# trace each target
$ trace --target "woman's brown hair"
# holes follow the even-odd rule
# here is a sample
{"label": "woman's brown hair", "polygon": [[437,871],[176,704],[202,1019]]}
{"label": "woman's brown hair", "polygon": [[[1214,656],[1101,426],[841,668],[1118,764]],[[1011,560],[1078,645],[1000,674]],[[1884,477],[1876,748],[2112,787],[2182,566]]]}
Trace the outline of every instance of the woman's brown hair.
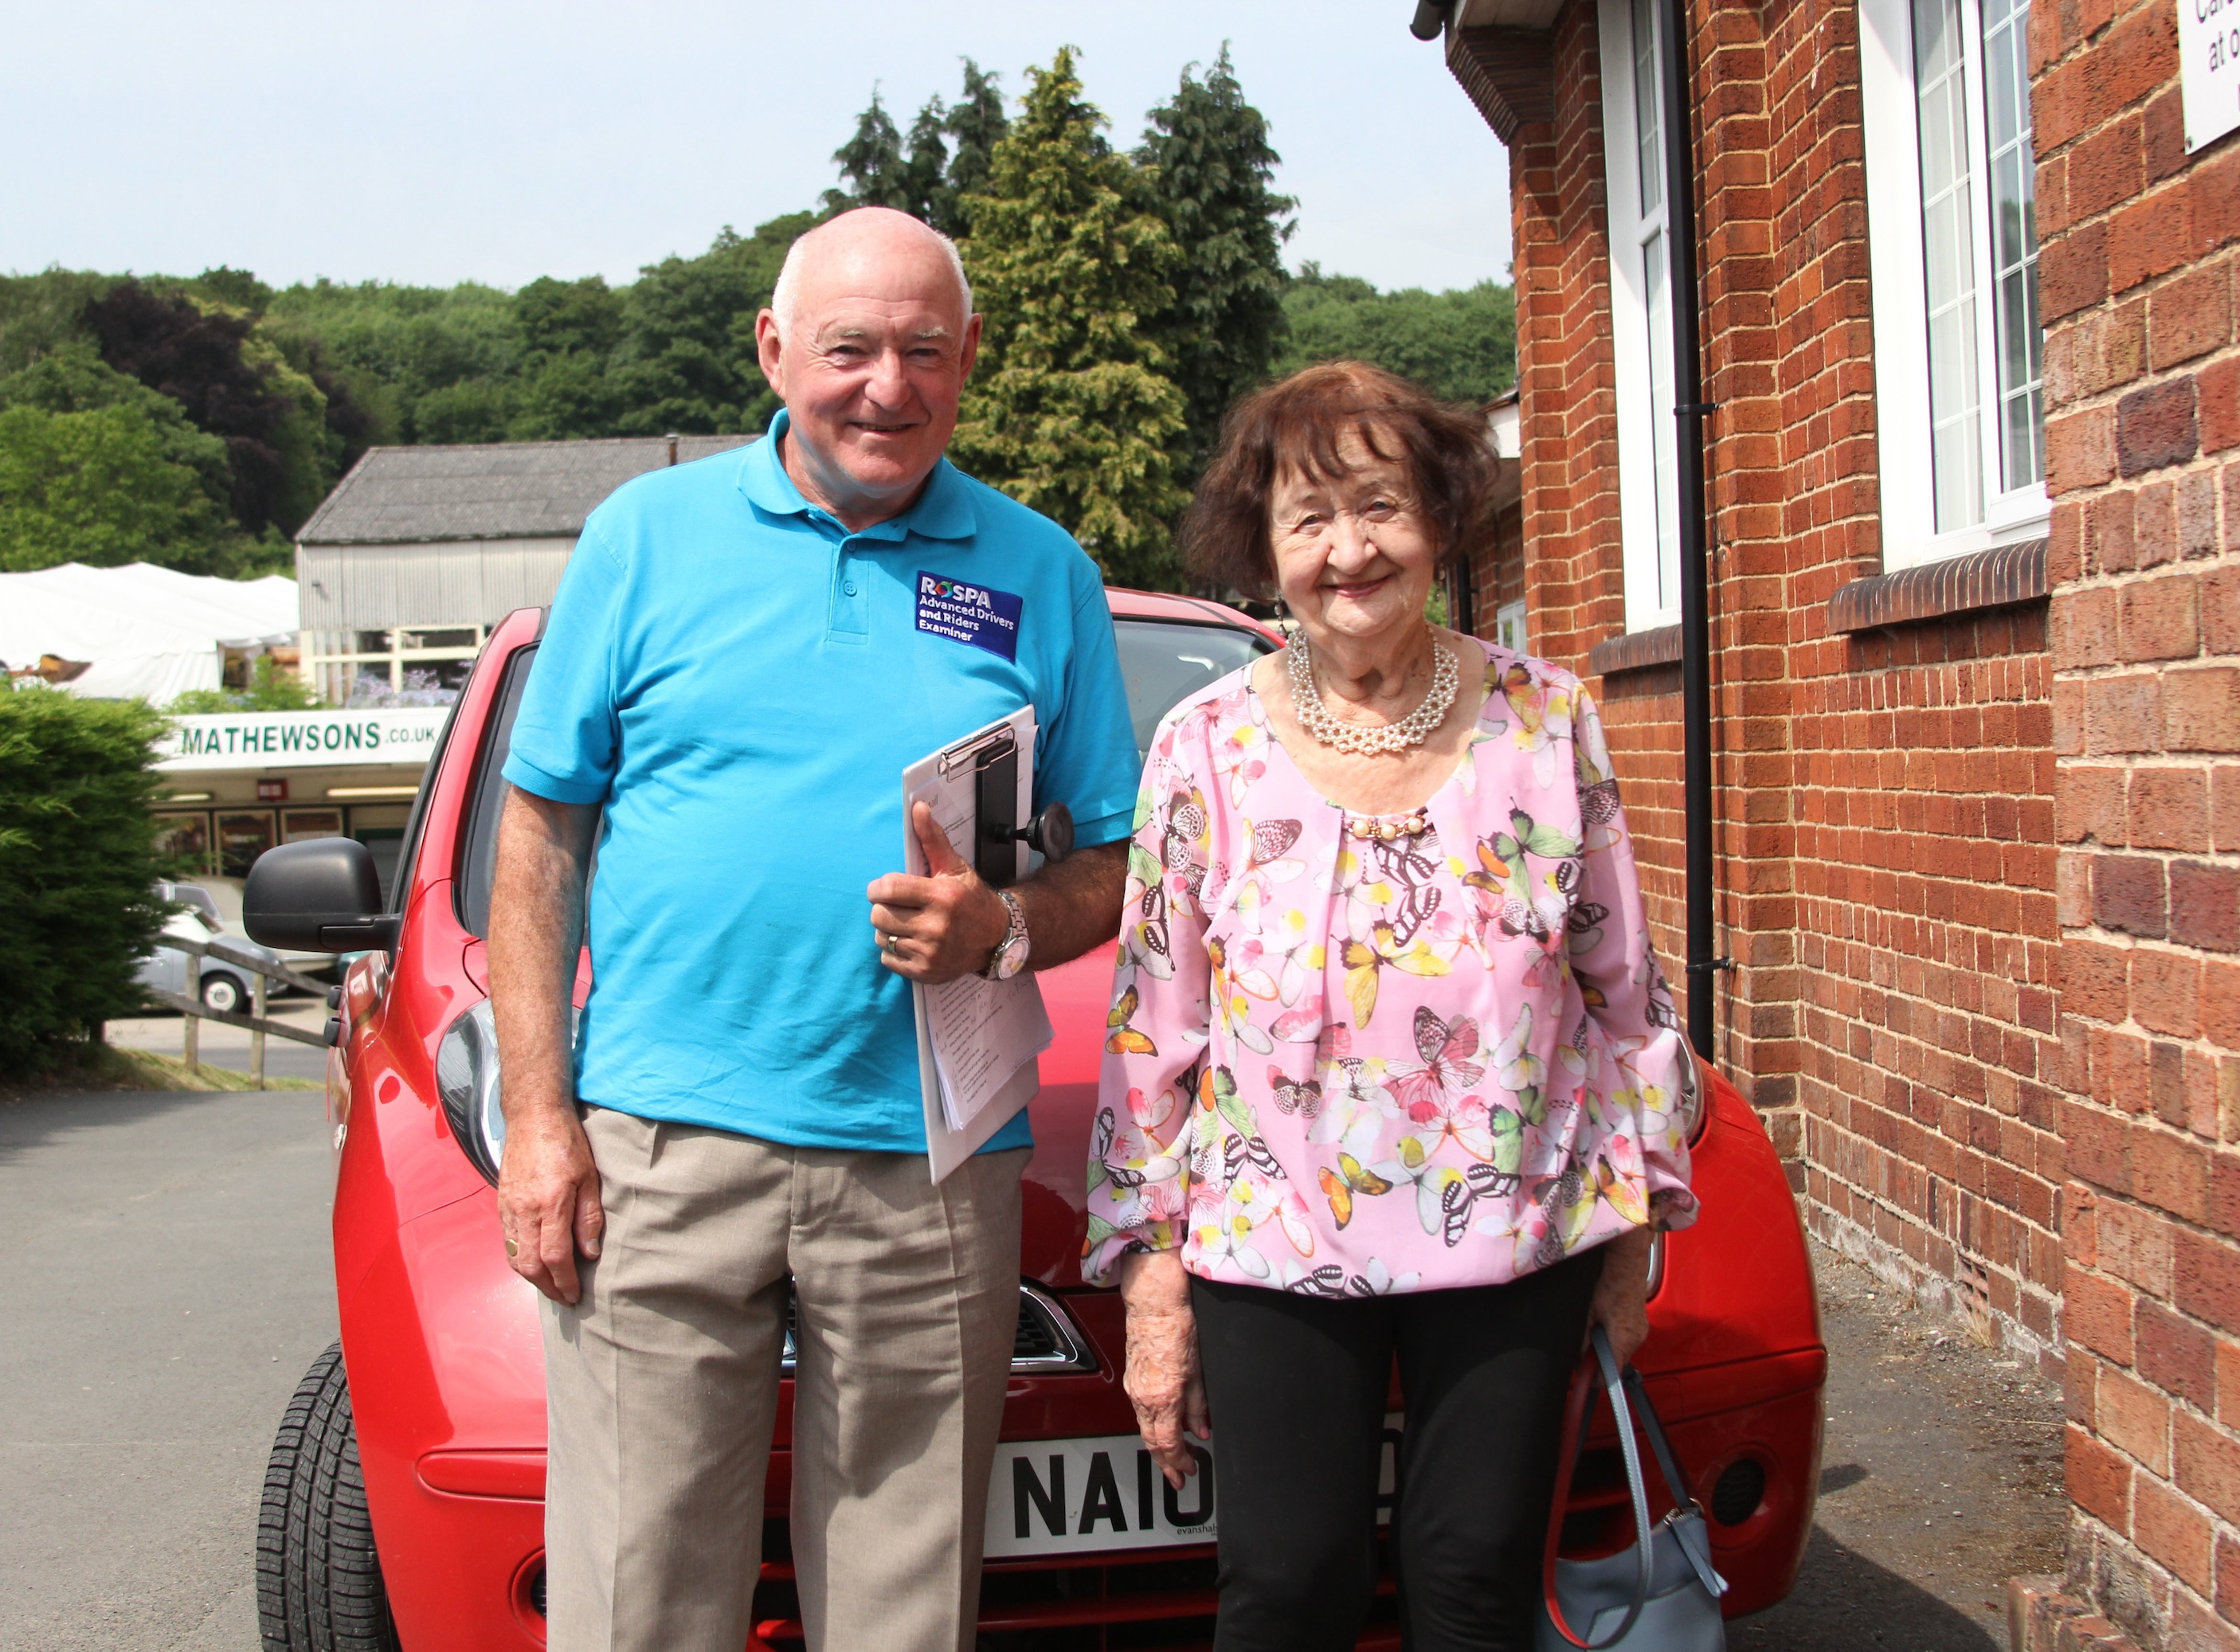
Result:
{"label": "woman's brown hair", "polygon": [[1341,449],[1350,434],[1382,459],[1400,463],[1407,473],[1416,504],[1434,530],[1442,561],[1470,550],[1480,534],[1496,466],[1483,413],[1476,408],[1440,401],[1397,375],[1363,362],[1346,360],[1311,366],[1243,399],[1226,416],[1215,456],[1202,478],[1181,529],[1180,545],[1190,570],[1218,586],[1257,597],[1272,593],[1276,579],[1268,516],[1270,494],[1281,469],[1293,466],[1317,481],[1333,481],[1348,472]]}

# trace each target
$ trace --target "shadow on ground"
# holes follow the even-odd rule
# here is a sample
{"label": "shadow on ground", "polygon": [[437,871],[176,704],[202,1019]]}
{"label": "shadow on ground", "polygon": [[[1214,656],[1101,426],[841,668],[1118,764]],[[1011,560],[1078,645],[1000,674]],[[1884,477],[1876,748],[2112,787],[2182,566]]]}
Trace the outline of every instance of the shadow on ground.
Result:
{"label": "shadow on ground", "polygon": [[1866,1649],[1890,1649],[1890,1652],[2005,1652],[2005,1641],[1972,1615],[1872,1562],[1816,1524],[1797,1589],[1780,1606],[1728,1625],[1729,1652],[1855,1652]]}
{"label": "shadow on ground", "polygon": [[[125,1129],[208,1102],[210,1092],[123,1090],[103,1091],[34,1091],[0,1101],[0,1168],[75,1132]],[[290,1091],[290,1099],[304,1093]]]}

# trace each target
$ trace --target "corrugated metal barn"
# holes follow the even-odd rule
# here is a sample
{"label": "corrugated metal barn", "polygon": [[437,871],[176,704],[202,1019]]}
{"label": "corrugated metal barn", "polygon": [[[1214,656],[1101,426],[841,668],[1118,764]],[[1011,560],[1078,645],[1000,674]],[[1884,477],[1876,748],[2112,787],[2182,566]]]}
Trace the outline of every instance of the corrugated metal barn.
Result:
{"label": "corrugated metal barn", "polygon": [[684,436],[558,442],[376,448],[366,453],[303,527],[297,539],[304,671],[330,703],[440,702],[450,697],[491,626],[511,610],[550,602],[588,513],[623,482],[647,471],[707,456],[757,439],[747,436]]}

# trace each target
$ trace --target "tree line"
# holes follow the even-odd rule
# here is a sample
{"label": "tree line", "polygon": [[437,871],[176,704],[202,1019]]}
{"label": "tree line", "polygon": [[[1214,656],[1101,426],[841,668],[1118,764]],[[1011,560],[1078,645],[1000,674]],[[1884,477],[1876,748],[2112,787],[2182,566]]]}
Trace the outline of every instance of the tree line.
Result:
{"label": "tree line", "polygon": [[1490,281],[1457,292],[1379,291],[1363,280],[1282,265],[1296,203],[1272,186],[1277,155],[1224,50],[1210,67],[1187,67],[1130,150],[1115,148],[1069,50],[1026,72],[1023,96],[1009,106],[997,77],[966,59],[956,100],[931,97],[903,130],[877,90],[834,158],[840,181],[817,205],[643,267],[634,283],[543,277],[510,292],[470,282],[447,288],[321,281],[277,290],[231,268],[182,278],[57,270],[0,279],[0,570],[145,560],[193,571],[245,576],[288,567],[289,538],[367,445],[761,430],[777,407],[757,370],[753,330],[790,243],[823,217],[865,203],[909,210],[957,239],[987,323],[953,450],[958,463],[1071,528],[1117,583],[1173,584],[1170,530],[1232,400],[1270,376],[1338,355],[1375,360],[1456,399],[1488,400],[1514,382],[1512,292]]}

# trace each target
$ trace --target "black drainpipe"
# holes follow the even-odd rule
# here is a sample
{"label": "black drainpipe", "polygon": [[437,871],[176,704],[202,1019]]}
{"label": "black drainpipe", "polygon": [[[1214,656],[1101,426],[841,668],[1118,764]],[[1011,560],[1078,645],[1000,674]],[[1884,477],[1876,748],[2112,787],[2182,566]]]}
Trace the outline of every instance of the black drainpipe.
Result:
{"label": "black drainpipe", "polygon": [[[1690,89],[1682,0],[1659,0],[1659,65],[1665,121],[1666,196],[1674,354],[1680,552],[1684,794],[1687,1036],[1694,1050],[1710,1059],[1716,1023],[1716,976],[1733,962],[1716,956],[1710,701],[1703,419],[1715,406],[1702,400]],[[1452,0],[1418,0],[1410,27],[1416,38],[1437,39],[1454,21]]]}
{"label": "black drainpipe", "polygon": [[1684,792],[1687,1037],[1697,1055],[1710,1058],[1716,1027],[1716,975],[1732,963],[1716,956],[1709,625],[1703,423],[1711,408],[1702,394],[1690,86],[1683,0],[1658,0],[1663,121],[1677,430],[1682,648]]}

